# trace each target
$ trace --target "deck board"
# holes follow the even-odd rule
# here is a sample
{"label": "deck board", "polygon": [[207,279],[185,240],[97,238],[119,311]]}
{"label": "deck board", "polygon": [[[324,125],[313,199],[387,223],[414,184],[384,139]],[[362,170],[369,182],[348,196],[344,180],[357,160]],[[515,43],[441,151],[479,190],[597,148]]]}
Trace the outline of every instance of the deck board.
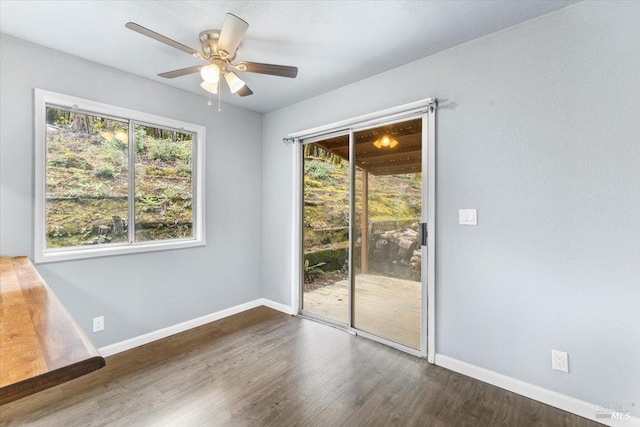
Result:
{"label": "deck board", "polygon": [[[421,297],[421,283],[371,274],[358,274],[356,278],[354,301],[354,317],[353,326],[364,331],[416,349],[420,349],[420,319]],[[348,281],[344,280],[303,294],[304,309],[342,322],[347,322],[348,310]]]}
{"label": "deck board", "polygon": [[0,258],[0,405],[4,404],[64,382],[103,367],[105,362],[93,345],[64,308],[33,266],[27,257]]}

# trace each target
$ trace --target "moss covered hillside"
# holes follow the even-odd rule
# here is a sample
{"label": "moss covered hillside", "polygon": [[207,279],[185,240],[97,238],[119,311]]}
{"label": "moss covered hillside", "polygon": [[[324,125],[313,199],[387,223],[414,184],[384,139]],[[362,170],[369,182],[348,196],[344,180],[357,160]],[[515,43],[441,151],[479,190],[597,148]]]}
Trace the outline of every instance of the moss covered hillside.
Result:
{"label": "moss covered hillside", "polygon": [[[349,170],[347,162],[336,156],[321,152],[319,156],[306,156],[304,162],[304,201],[303,220],[305,253],[329,247],[337,248],[346,247],[348,243],[349,198]],[[413,174],[381,176],[369,175],[368,182],[369,191],[368,202],[369,223],[386,221],[419,220],[421,209],[421,174]],[[361,188],[361,171],[357,170],[356,177],[356,222],[360,221],[362,201]]]}
{"label": "moss covered hillside", "polygon": [[[47,139],[46,168],[46,214],[47,244],[49,248],[123,242],[127,241],[129,221],[129,146],[128,123],[52,109],[48,111]],[[188,237],[192,235],[192,144],[191,135],[136,124],[134,134],[135,172],[134,201],[136,225],[135,241]]]}

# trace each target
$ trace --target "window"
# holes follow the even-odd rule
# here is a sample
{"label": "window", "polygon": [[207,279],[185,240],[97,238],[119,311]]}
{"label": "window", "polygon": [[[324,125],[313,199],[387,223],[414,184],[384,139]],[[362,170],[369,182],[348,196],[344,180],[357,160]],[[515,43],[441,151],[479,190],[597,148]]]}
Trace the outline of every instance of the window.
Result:
{"label": "window", "polygon": [[203,172],[205,127],[73,97],[35,89],[36,180],[35,257],[37,262],[42,262],[204,245],[204,176]]}

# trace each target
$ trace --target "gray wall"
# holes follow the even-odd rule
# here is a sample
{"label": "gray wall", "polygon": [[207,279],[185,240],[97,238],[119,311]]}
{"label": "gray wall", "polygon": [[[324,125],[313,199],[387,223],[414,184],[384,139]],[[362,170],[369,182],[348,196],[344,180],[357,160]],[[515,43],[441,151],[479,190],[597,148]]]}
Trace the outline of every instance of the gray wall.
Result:
{"label": "gray wall", "polygon": [[[262,146],[262,115],[225,104],[219,116],[216,107],[207,107],[205,98],[2,35],[0,41],[1,76],[0,121],[0,256],[28,255],[33,260],[34,160],[33,123],[33,88],[40,88],[207,126],[206,167],[206,247],[42,264],[37,267],[47,282],[97,346],[103,346],[240,304],[261,297],[260,257]],[[96,334],[91,333],[91,318],[98,315],[105,315],[106,330]]]}
{"label": "gray wall", "polygon": [[[583,2],[264,116],[263,216],[263,296],[285,304],[290,302],[292,148],[280,142],[287,134],[428,97],[438,97],[442,103],[437,120],[437,243],[436,280],[437,352],[509,376],[597,404],[619,404],[635,402],[634,415],[640,415],[640,85],[640,2]],[[569,352],[571,374],[566,374],[550,369],[550,349]],[[465,227],[457,225],[458,208],[478,208],[479,226]]]}

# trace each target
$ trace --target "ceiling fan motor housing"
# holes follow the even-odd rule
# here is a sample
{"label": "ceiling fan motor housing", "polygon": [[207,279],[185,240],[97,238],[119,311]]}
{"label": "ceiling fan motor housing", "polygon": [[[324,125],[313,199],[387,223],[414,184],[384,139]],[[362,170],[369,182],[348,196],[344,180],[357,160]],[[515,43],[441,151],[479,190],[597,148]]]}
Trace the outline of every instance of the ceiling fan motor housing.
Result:
{"label": "ceiling fan motor housing", "polygon": [[210,56],[218,54],[218,42],[220,35],[220,30],[205,30],[198,35],[202,45],[202,49],[204,53]]}
{"label": "ceiling fan motor housing", "polygon": [[210,58],[216,56],[229,61],[233,60],[237,56],[235,51],[232,56],[227,52],[218,49],[218,42],[220,37],[221,31],[219,30],[206,30],[200,33],[199,38],[202,44],[202,49],[205,54]]}

